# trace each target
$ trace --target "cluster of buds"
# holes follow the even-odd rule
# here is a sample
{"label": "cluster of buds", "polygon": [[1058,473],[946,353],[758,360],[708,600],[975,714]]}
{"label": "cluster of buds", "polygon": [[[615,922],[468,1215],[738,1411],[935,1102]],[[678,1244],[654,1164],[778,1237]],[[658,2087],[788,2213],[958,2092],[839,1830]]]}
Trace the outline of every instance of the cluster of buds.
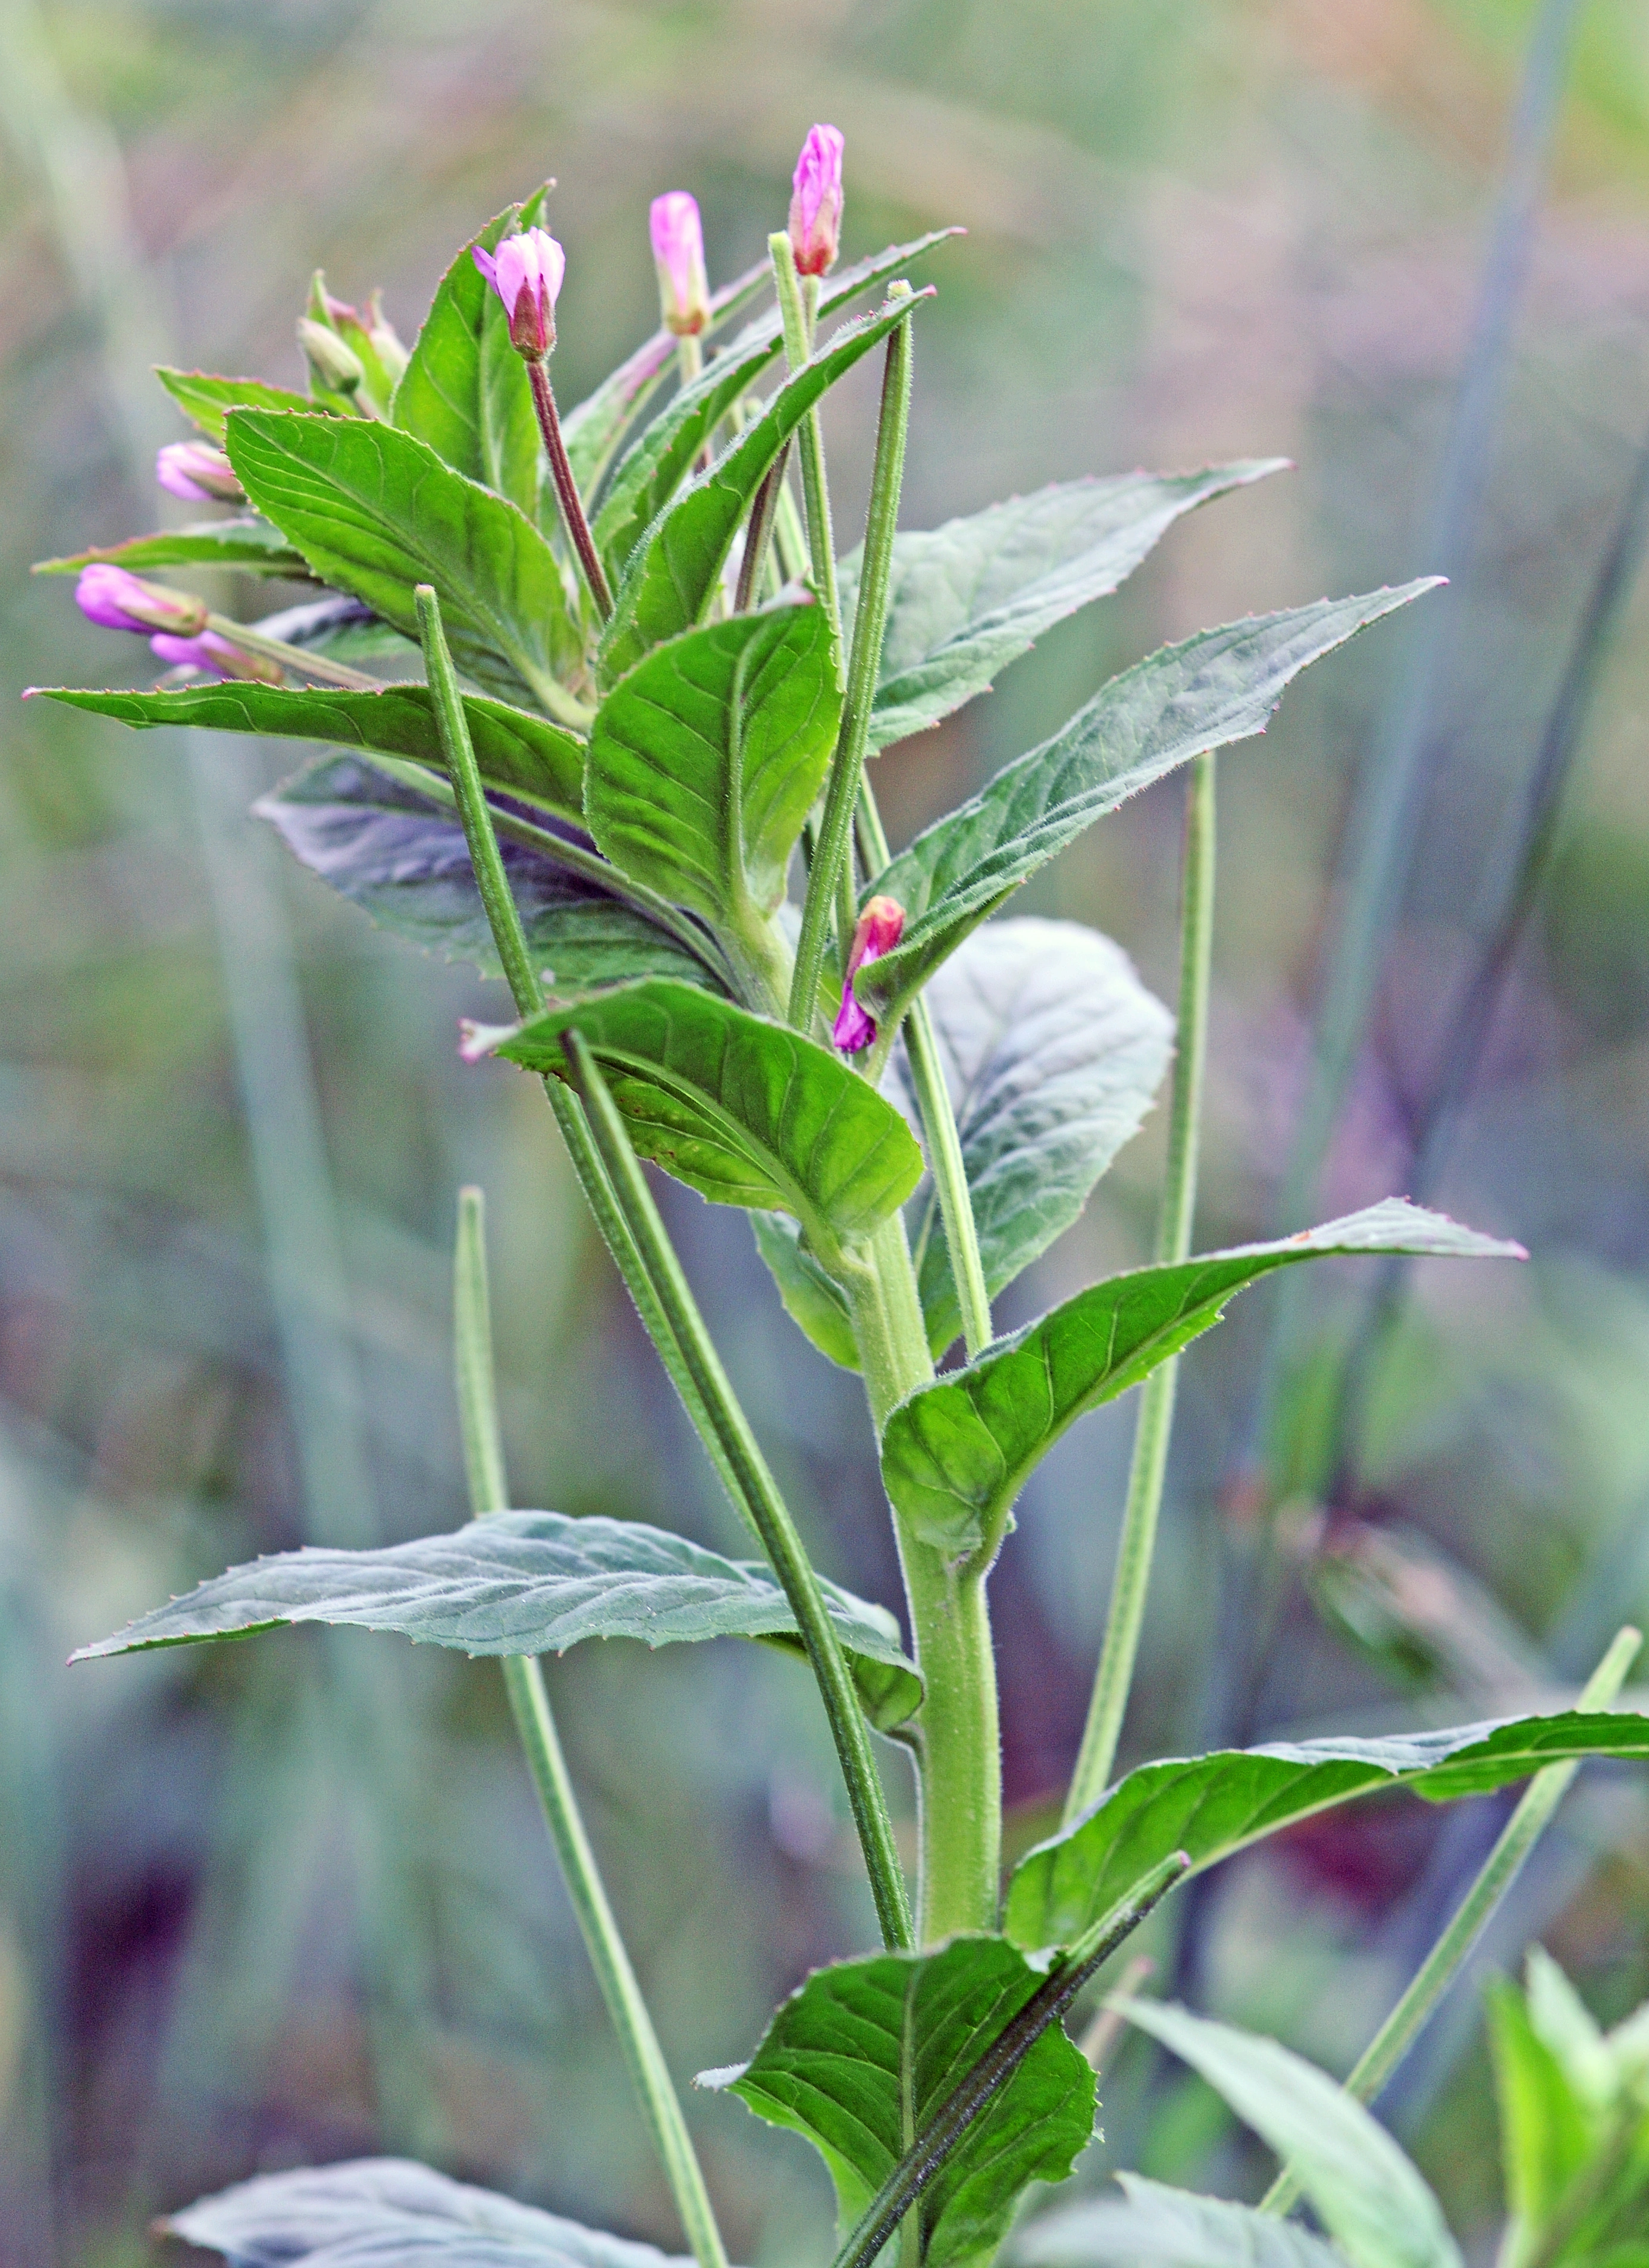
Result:
{"label": "cluster of buds", "polygon": [[153,653],[170,666],[192,667],[223,678],[234,677],[280,683],[283,673],[269,659],[247,653],[210,626],[210,610],[201,598],[151,582],[108,562],[93,562],[82,571],[76,587],[76,600],[87,619],[102,627],[147,636]]}
{"label": "cluster of buds", "polygon": [[556,345],[555,307],[564,276],[565,257],[562,246],[543,229],[535,227],[502,240],[491,254],[478,244],[472,248],[475,266],[497,293],[507,313],[512,347],[528,362],[543,362]]}
{"label": "cluster of buds", "polygon": [[877,1036],[877,1023],[855,997],[854,978],[860,968],[892,950],[901,941],[906,920],[904,907],[889,896],[878,895],[869,899],[856,924],[844,973],[841,1003],[833,1027],[833,1042],[842,1053],[856,1054],[872,1045]]}
{"label": "cluster of buds", "polygon": [[158,453],[155,475],[159,484],[173,495],[188,501],[245,502],[244,490],[225,453],[210,442],[197,439],[164,445]]}
{"label": "cluster of buds", "polygon": [[312,396],[324,406],[356,415],[387,416],[394,390],[409,361],[408,350],[382,311],[380,292],[372,292],[363,311],[334,297],[327,289],[322,272],[315,272],[306,312],[297,323],[297,335],[310,366]]}

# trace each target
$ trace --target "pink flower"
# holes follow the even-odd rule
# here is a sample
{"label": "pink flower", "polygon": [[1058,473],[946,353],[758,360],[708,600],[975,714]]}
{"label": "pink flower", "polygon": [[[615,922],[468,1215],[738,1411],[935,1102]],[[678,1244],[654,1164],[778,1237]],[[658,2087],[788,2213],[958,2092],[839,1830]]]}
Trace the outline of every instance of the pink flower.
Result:
{"label": "pink flower", "polygon": [[270,659],[247,653],[219,635],[210,630],[190,638],[159,633],[150,639],[151,650],[158,658],[174,666],[191,666],[222,678],[240,678],[276,684],[283,682],[283,672]]}
{"label": "pink flower", "polygon": [[563,283],[566,259],[562,246],[546,232],[535,228],[503,240],[491,254],[477,245],[472,248],[475,265],[498,294],[509,315],[511,342],[516,351],[529,359],[542,360],[555,345],[554,307]]}
{"label": "pink flower", "polygon": [[805,140],[793,176],[793,194],[790,210],[789,232],[799,273],[822,276],[836,260],[843,202],[842,175],[843,136],[833,125],[814,124]]}
{"label": "pink flower", "polygon": [[703,330],[710,313],[700,212],[696,201],[688,191],[671,191],[653,199],[650,210],[651,243],[657,269],[665,327],[677,335],[695,335]]}
{"label": "pink flower", "polygon": [[881,957],[901,941],[905,922],[905,909],[891,896],[873,895],[860,914],[853,934],[843,984],[841,1005],[833,1028],[833,1042],[842,1053],[857,1053],[869,1047],[878,1035],[875,1020],[859,1004],[854,993],[854,977],[860,968]]}
{"label": "pink flower", "polygon": [[208,441],[192,440],[165,445],[158,453],[155,475],[159,484],[173,495],[188,501],[205,500],[245,501],[245,492],[225,453]]}
{"label": "pink flower", "polygon": [[100,626],[141,633],[158,631],[189,637],[204,630],[210,610],[202,600],[147,581],[110,563],[95,562],[84,568],[77,583],[76,600],[85,617]]}

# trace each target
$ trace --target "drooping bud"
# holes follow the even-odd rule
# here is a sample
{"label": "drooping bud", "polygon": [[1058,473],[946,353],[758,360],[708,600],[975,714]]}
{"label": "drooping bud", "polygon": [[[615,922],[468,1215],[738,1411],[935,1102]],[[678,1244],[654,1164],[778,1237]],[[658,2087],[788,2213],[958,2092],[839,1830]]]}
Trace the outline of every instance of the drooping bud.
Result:
{"label": "drooping bud", "polygon": [[159,633],[150,639],[151,648],[157,657],[175,667],[190,667],[225,678],[237,678],[276,684],[283,682],[283,672],[272,659],[246,652],[216,632],[207,630],[192,638]]}
{"label": "drooping bud", "polygon": [[695,335],[703,331],[710,316],[710,298],[699,207],[690,192],[671,191],[653,199],[650,210],[651,242],[658,275],[664,327],[678,336]]}
{"label": "drooping bud", "polygon": [[245,492],[225,453],[209,441],[191,440],[164,445],[158,453],[155,475],[159,484],[173,495],[188,501],[217,500],[238,503],[245,501]]}
{"label": "drooping bud", "polygon": [[298,318],[296,328],[298,339],[309,362],[313,377],[321,391],[352,398],[359,392],[366,373],[361,359],[335,331],[307,316]]}
{"label": "drooping bud", "polygon": [[112,563],[96,561],[82,570],[76,587],[76,600],[86,619],[104,627],[145,634],[156,631],[185,637],[197,637],[205,628],[210,610],[204,600],[147,581]]}
{"label": "drooping bud", "polygon": [[799,274],[823,276],[837,259],[843,198],[842,173],[844,142],[840,131],[829,124],[814,124],[806,137],[794,173],[788,230]]}
{"label": "drooping bud", "polygon": [[858,919],[850,951],[840,1006],[833,1028],[833,1043],[843,1053],[855,1054],[871,1046],[877,1035],[876,1023],[854,996],[854,977],[861,967],[881,957],[900,942],[905,924],[905,909],[893,898],[879,895],[869,900]]}
{"label": "drooping bud", "polygon": [[564,275],[565,259],[562,246],[543,229],[534,228],[502,240],[490,254],[478,244],[471,248],[475,265],[497,291],[508,313],[511,344],[526,360],[539,361],[548,357],[556,340],[554,311]]}

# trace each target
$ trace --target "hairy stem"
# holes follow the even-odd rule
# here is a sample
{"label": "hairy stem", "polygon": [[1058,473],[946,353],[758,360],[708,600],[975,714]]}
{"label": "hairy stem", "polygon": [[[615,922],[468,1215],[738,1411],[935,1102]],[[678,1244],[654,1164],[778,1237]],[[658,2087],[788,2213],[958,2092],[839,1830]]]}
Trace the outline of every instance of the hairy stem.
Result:
{"label": "hairy stem", "polygon": [[[1346,2080],[1345,2091],[1361,2102],[1373,2102],[1458,1974],[1551,1819],[1580,1767],[1575,1761],[1543,1767],[1535,1776],[1450,1922]],[[1623,1626],[1580,1694],[1577,1706],[1585,1712],[1606,1709],[1613,1705],[1644,1641],[1638,1629]],[[1262,2212],[1285,2214],[1301,2192],[1292,2168],[1285,2166],[1261,2202]]]}
{"label": "hairy stem", "polygon": [[990,1309],[959,1132],[939,1051],[937,1035],[926,1002],[918,996],[905,1020],[904,1037],[914,1090],[928,1144],[928,1162],[936,1187],[961,1316],[967,1353],[971,1361],[992,1338]]}
{"label": "hairy stem", "polygon": [[527,365],[534,408],[561,512],[590,594],[603,622],[609,618],[613,610],[612,594],[585,515],[563,440],[547,360],[529,358]]}
{"label": "hairy stem", "polygon": [[[1179,1359],[1173,1357],[1153,1371],[1143,1386],[1107,1625],[1085,1733],[1063,1816],[1067,1826],[1100,1800],[1111,1775],[1131,1686],[1149,1583],[1173,1423]],[[1160,1265],[1189,1257],[1196,1197],[1201,1105],[1205,1063],[1214,905],[1216,824],[1214,756],[1206,753],[1195,759],[1186,792],[1177,1049],[1172,1094],[1168,1158],[1154,1256]]]}
{"label": "hairy stem", "polygon": [[827,1612],[818,1580],[741,1407],[738,1403],[649,1190],[628,1135],[597,1062],[580,1033],[565,1033],[563,1042],[607,1174],[745,1502],[791,1609],[820,1687],[867,1867],[884,1940],[891,1949],[909,1947],[911,1923],[907,1892],[869,1736],[839,1636]]}
{"label": "hairy stem", "polygon": [[[850,858],[850,837],[862,777],[880,666],[891,581],[892,554],[902,487],[911,391],[911,350],[909,317],[889,334],[858,595],[848,668],[843,711],[810,873],[790,1001],[789,1020],[795,1028],[810,1032],[814,1020],[826,936],[843,864]],[[845,957],[848,934],[837,940]],[[900,292],[896,284],[889,291],[890,300]]]}
{"label": "hairy stem", "polygon": [[[839,643],[840,615],[834,543],[821,430],[817,408],[806,411],[799,433],[809,557],[819,601],[827,607]],[[806,279],[814,291],[807,291],[796,269],[794,256],[787,232],[776,232],[768,239],[789,372],[792,375],[812,357],[817,303],[816,279]]]}
{"label": "hairy stem", "polygon": [[[577,1919],[634,2087],[699,2268],[726,2268],[726,2257],[703,2175],[653,2026],[599,1871],[562,1750],[540,1662],[534,1656],[511,1655],[501,1665],[513,1716]],[[471,1511],[478,1518],[508,1510],[508,1492],[496,1397],[484,1235],[484,1198],[479,1188],[460,1189],[454,1270],[454,1359],[461,1433]]]}

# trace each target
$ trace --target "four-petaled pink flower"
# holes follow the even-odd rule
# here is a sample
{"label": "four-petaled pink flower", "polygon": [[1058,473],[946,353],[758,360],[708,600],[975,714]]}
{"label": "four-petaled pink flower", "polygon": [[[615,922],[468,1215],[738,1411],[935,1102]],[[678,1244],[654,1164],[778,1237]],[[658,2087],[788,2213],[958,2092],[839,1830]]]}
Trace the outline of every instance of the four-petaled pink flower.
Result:
{"label": "four-petaled pink flower", "polygon": [[850,946],[840,1005],[833,1027],[833,1043],[843,1053],[855,1054],[871,1046],[877,1035],[876,1023],[854,996],[854,978],[859,968],[886,954],[900,942],[905,922],[905,909],[891,897],[878,895],[868,902],[858,920]]}
{"label": "four-petaled pink flower", "polygon": [[696,335],[704,329],[710,313],[700,211],[693,195],[677,189],[653,199],[650,210],[651,244],[657,269],[665,327],[678,336]]}
{"label": "four-petaled pink flower", "polygon": [[814,124],[805,140],[794,173],[788,230],[798,270],[801,275],[823,276],[836,260],[843,202],[842,174],[843,136],[833,125]]}
{"label": "four-petaled pink flower", "polygon": [[205,629],[210,610],[203,600],[149,582],[110,563],[95,562],[84,568],[77,582],[76,599],[85,616],[100,626],[144,634],[158,631],[185,637],[197,637]]}
{"label": "four-petaled pink flower", "polygon": [[535,228],[504,239],[490,254],[478,244],[472,248],[475,266],[497,292],[508,313],[511,342],[516,351],[530,360],[543,360],[554,346],[556,336],[554,309],[563,279],[565,258],[562,246],[543,229]]}
{"label": "four-petaled pink flower", "polygon": [[172,494],[188,501],[217,500],[243,503],[246,494],[225,451],[202,439],[166,444],[158,453],[155,475],[159,484]]}
{"label": "four-petaled pink flower", "polygon": [[159,633],[150,639],[151,648],[158,659],[174,666],[191,666],[223,678],[240,678],[279,685],[284,675],[279,666],[269,658],[247,653],[216,632],[208,630],[193,638]]}

